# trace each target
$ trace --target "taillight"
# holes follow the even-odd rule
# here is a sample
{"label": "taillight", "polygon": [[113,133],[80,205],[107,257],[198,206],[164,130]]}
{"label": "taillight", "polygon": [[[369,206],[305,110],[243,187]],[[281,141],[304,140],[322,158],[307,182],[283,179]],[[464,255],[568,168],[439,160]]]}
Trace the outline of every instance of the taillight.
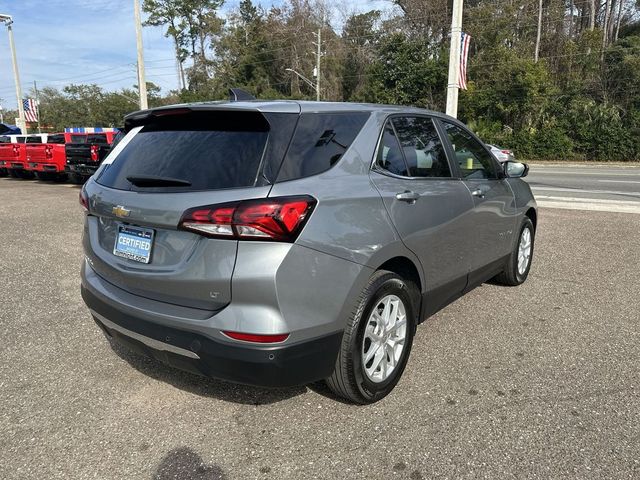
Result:
{"label": "taillight", "polygon": [[79,193],[79,203],[87,213],[89,210],[89,205],[88,196],[82,187]]}
{"label": "taillight", "polygon": [[502,150],[500,151],[504,154],[508,154],[507,155],[511,154],[511,151],[509,150]]}
{"label": "taillight", "polygon": [[91,159],[91,160],[95,162],[98,161],[98,146],[96,145],[91,145],[90,149]]}
{"label": "taillight", "polygon": [[296,196],[294,197],[280,197],[198,207],[188,210],[184,213],[178,228],[195,232],[210,237],[240,239],[294,242],[310,215],[317,202],[312,196]]}
{"label": "taillight", "polygon": [[46,146],[45,147],[45,156],[47,159],[51,159],[53,156],[52,152],[53,148],[53,146],[48,145]]}
{"label": "taillight", "polygon": [[233,339],[243,341],[255,343],[277,343],[282,342],[288,338],[290,334],[272,334],[268,335],[256,334],[252,334],[239,332],[223,331],[222,333],[227,336]]}
{"label": "taillight", "polygon": [[19,145],[13,145],[13,152],[14,156],[18,157],[20,152],[20,148]]}

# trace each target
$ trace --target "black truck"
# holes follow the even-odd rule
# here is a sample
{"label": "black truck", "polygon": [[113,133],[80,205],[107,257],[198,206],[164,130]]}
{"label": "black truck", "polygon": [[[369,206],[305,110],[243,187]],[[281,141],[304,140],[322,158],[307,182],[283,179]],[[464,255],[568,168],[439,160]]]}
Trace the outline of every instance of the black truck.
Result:
{"label": "black truck", "polygon": [[69,143],[65,145],[66,157],[66,165],[65,169],[73,183],[79,184],[83,183],[94,173],[105,158],[122,135],[120,132],[105,132],[103,133],[96,133],[87,135],[84,142],[80,143]]}

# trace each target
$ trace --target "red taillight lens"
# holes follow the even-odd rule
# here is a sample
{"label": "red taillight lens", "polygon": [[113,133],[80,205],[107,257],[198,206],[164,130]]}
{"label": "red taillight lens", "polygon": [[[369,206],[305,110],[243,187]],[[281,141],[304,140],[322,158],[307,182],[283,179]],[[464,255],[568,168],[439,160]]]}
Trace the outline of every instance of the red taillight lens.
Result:
{"label": "red taillight lens", "polygon": [[507,155],[511,154],[511,151],[509,150],[502,150],[500,151],[504,154],[508,154]]}
{"label": "red taillight lens", "polygon": [[85,192],[83,187],[79,193],[79,202],[83,209],[88,212],[89,210],[89,206],[88,197]]}
{"label": "red taillight lens", "polygon": [[183,216],[178,227],[208,236],[227,238],[265,240],[293,242],[298,235],[311,213],[317,202],[311,196],[299,196],[295,197],[283,197],[244,201],[231,204],[204,206],[188,210]]}
{"label": "red taillight lens", "polygon": [[277,343],[282,342],[288,338],[290,334],[275,334],[269,335],[251,334],[238,332],[224,331],[222,333],[229,337],[233,339],[238,340],[255,343]]}
{"label": "red taillight lens", "polygon": [[53,148],[53,147],[48,145],[46,146],[45,147],[45,156],[47,159],[51,159],[53,156],[52,152]]}
{"label": "red taillight lens", "polygon": [[98,161],[98,146],[96,145],[92,145],[90,148],[90,150],[91,160],[95,162],[96,161]]}
{"label": "red taillight lens", "polygon": [[13,152],[14,156],[18,157],[20,152],[20,149],[19,145],[14,145],[13,148]]}

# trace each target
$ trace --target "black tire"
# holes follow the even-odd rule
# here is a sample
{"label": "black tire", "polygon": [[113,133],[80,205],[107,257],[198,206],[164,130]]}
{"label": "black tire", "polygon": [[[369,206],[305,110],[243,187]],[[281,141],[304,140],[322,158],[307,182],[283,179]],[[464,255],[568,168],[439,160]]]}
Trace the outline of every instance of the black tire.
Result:
{"label": "black tire", "polygon": [[[338,395],[352,402],[362,404],[374,403],[389,394],[398,382],[403,372],[410,354],[412,342],[416,327],[417,313],[412,299],[416,297],[416,288],[414,284],[406,281],[396,274],[388,271],[381,270],[374,273],[361,295],[356,307],[346,324],[342,344],[337,358],[334,372],[326,381],[329,388]],[[404,346],[396,365],[389,377],[379,383],[375,383],[368,377],[362,364],[361,350],[365,341],[364,332],[371,313],[385,296],[392,294],[397,296],[405,306],[407,327]]]}
{"label": "black tire", "polygon": [[30,180],[35,178],[35,176],[34,172],[26,170],[19,170],[18,172],[19,178],[26,179]]}
{"label": "black tire", "polygon": [[[518,231],[518,235],[516,244],[506,264],[504,271],[495,277],[495,281],[500,284],[508,286],[517,286],[521,284],[527,279],[531,266],[533,258],[535,241],[535,230],[532,222],[529,218],[525,216]],[[523,273],[520,273],[518,269],[518,256],[520,244],[522,241],[522,236],[525,229],[529,229],[531,248],[528,263]]]}
{"label": "black tire", "polygon": [[53,178],[52,174],[48,172],[35,172],[35,175],[38,180],[43,181],[51,181]]}
{"label": "black tire", "polygon": [[12,178],[20,178],[19,171],[14,169],[8,169],[9,176]]}
{"label": "black tire", "polygon": [[0,177],[4,177],[8,176],[8,170],[5,168],[0,168]]}
{"label": "black tire", "polygon": [[79,174],[75,173],[70,173],[69,175],[69,179],[72,184],[78,185],[82,185],[85,181],[85,177]]}

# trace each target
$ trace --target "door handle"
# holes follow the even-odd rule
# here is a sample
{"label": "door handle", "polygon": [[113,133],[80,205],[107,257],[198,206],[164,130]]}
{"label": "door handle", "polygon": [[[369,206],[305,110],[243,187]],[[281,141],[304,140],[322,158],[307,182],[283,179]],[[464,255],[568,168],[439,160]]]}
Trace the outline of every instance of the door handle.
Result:
{"label": "door handle", "polygon": [[479,198],[483,198],[485,197],[485,193],[481,190],[480,189],[476,189],[471,192],[471,195]]}
{"label": "door handle", "polygon": [[416,201],[420,196],[420,194],[411,191],[407,191],[399,193],[396,194],[396,198],[397,200],[407,202],[411,204],[415,203]]}

